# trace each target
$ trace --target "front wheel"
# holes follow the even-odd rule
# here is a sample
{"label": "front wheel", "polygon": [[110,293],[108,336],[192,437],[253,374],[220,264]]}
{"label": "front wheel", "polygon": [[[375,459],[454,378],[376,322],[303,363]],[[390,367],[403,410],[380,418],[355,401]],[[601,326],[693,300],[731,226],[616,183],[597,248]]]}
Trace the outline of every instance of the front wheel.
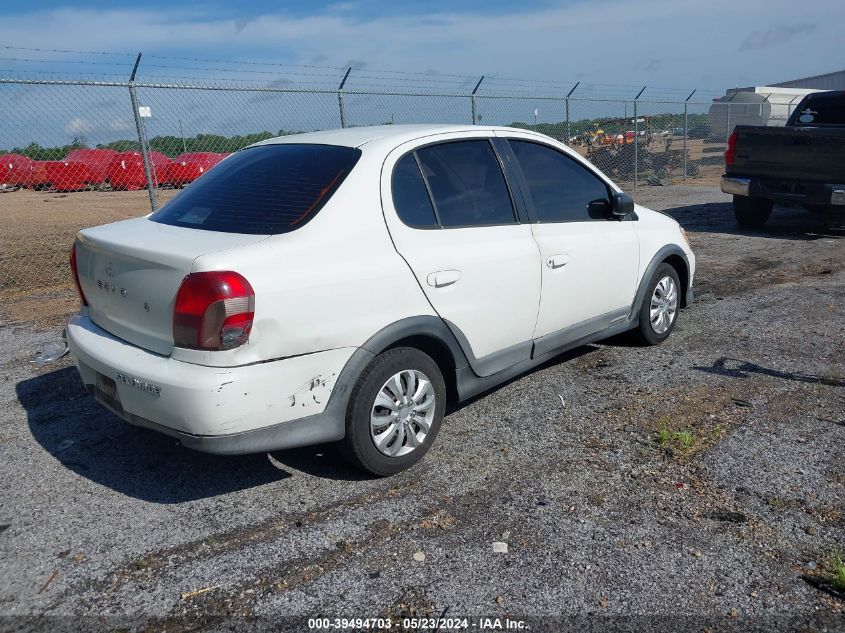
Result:
{"label": "front wheel", "polygon": [[762,227],[767,221],[771,213],[774,204],[771,200],[734,195],[733,200],[736,221],[741,226],[755,228]]}
{"label": "front wheel", "polygon": [[443,376],[437,364],[427,355],[416,348],[401,347],[388,350],[375,357],[364,370],[352,390],[346,416],[346,433],[341,445],[341,452],[352,465],[379,476],[392,475],[410,467],[420,460],[430,448],[438,432],[445,412],[446,392]]}
{"label": "front wheel", "polygon": [[678,311],[680,306],[680,294],[682,290],[677,272],[672,266],[666,263],[661,263],[657,268],[648,283],[645,295],[639,311],[639,326],[630,333],[636,342],[646,345],[655,345],[660,343],[670,335],[676,324]]}

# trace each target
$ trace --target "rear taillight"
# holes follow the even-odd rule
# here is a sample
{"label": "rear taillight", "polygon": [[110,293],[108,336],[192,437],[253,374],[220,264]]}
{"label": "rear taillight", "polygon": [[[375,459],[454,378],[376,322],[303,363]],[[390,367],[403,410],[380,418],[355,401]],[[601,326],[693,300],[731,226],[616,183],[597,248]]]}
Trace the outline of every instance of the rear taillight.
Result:
{"label": "rear taillight", "polygon": [[230,350],[248,342],[254,316],[255,294],[249,282],[238,273],[229,271],[191,273],[185,277],[177,293],[174,310],[173,328],[174,346],[207,350]]}
{"label": "rear taillight", "polygon": [[79,278],[76,253],[76,243],[72,247],[70,254],[70,264],[76,288],[78,292],[80,300],[82,306],[87,306],[88,304],[87,300],[82,290]]}
{"label": "rear taillight", "polygon": [[727,147],[724,155],[726,166],[731,166],[734,164],[736,148],[736,139],[737,135],[736,131],[733,131],[728,138]]}

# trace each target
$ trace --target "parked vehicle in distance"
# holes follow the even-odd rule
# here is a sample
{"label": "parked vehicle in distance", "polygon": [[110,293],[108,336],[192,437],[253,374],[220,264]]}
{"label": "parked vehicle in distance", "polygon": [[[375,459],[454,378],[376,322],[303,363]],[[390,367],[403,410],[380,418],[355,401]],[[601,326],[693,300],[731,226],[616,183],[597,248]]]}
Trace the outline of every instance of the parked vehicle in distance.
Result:
{"label": "parked vehicle in distance", "polygon": [[181,187],[192,182],[219,163],[227,155],[211,152],[196,152],[192,153],[186,153],[178,156],[169,163],[167,170],[166,183],[176,187]]}
{"label": "parked vehicle in distance", "polygon": [[67,324],[67,341],[83,382],[96,399],[126,421],[171,435],[188,447],[214,453],[249,453],[337,441],[352,463],[377,475],[393,474],[416,463],[430,447],[441,426],[446,404],[476,396],[571,348],[628,331],[645,344],[660,344],[674,329],[680,309],[691,300],[695,260],[682,228],[670,217],[640,206],[576,152],[542,134],[509,127],[388,126],[309,133],[271,139],[236,152],[152,215],[80,231],[70,254],[82,309]]}
{"label": "parked vehicle in distance", "polygon": [[814,92],[805,96],[795,109],[784,127],[737,126],[730,136],[725,154],[726,171],[721,180],[721,191],[732,195],[736,219],[741,226],[758,227],[764,225],[770,216],[774,203],[785,203],[804,207],[813,212],[845,211],[845,91]]}

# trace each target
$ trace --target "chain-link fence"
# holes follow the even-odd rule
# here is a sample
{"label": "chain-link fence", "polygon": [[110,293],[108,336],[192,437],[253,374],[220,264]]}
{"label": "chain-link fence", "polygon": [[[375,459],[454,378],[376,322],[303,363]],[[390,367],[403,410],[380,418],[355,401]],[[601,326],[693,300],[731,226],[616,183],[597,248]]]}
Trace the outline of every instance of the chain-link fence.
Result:
{"label": "chain-link fence", "polygon": [[229,153],[263,139],[307,131],[353,126],[416,123],[445,123],[512,126],[536,130],[566,143],[626,188],[688,180],[715,182],[722,169],[722,155],[727,137],[736,124],[782,124],[797,101],[735,95],[715,100],[653,98],[641,90],[637,95],[608,97],[573,88],[558,94],[533,94],[485,90],[482,81],[454,90],[392,89],[347,86],[348,70],[337,88],[290,87],[284,82],[181,81],[136,81],[134,69],[130,80],[121,81],[0,78],[0,214],[5,219],[0,239],[2,269],[0,296],[9,301],[50,292],[61,293],[71,287],[66,263],[69,245],[78,229],[147,213],[210,169]]}

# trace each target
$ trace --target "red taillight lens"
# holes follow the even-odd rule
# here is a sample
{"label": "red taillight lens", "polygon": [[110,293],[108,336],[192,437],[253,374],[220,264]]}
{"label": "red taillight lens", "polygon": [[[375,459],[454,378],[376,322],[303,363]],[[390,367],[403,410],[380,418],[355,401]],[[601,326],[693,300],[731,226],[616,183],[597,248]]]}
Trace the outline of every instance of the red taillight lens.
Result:
{"label": "red taillight lens", "polygon": [[80,300],[82,306],[87,306],[88,304],[87,300],[82,290],[79,278],[76,253],[76,243],[72,247],[70,254],[70,264],[76,288],[78,292]]}
{"label": "red taillight lens", "polygon": [[238,273],[227,271],[191,273],[183,281],[177,294],[174,311],[173,328],[174,346],[208,350],[227,350],[241,346],[248,341],[254,317],[254,292],[248,281]]}
{"label": "red taillight lens", "polygon": [[726,166],[731,166],[734,164],[736,147],[736,140],[737,134],[734,130],[730,135],[728,139],[727,147],[724,155]]}

